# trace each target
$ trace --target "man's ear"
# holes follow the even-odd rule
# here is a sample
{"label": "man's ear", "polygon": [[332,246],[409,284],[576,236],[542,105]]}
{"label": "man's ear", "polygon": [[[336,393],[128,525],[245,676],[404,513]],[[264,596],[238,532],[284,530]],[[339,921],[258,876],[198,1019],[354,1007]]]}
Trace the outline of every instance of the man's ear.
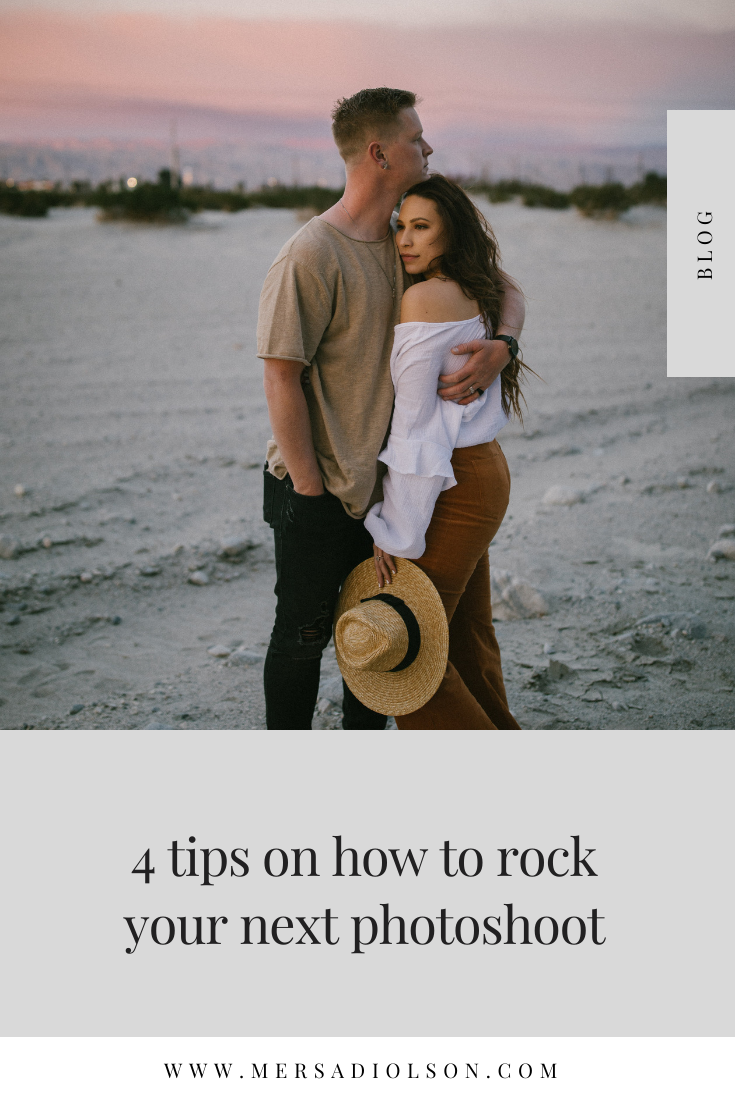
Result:
{"label": "man's ear", "polygon": [[371,161],[381,167],[387,167],[387,161],[381,143],[377,141],[371,142],[368,148],[368,154]]}

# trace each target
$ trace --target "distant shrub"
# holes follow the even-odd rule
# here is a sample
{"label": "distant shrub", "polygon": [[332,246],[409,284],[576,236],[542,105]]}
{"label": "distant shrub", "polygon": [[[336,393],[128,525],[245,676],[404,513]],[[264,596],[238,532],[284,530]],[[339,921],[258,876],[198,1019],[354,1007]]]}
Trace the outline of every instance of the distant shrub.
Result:
{"label": "distant shrub", "polygon": [[292,187],[277,185],[273,187],[264,187],[254,192],[246,193],[240,190],[221,191],[201,186],[182,189],[180,196],[182,205],[192,211],[203,210],[220,210],[234,212],[256,206],[263,206],[277,208],[312,209],[318,214],[322,213],[336,202],[342,194],[342,189],[331,189],[318,186]]}
{"label": "distant shrub", "polygon": [[503,202],[508,201],[522,194],[525,185],[519,180],[515,179],[509,179],[507,180],[501,180],[492,185],[488,185],[487,194],[491,202]]}
{"label": "distant shrub", "polygon": [[220,210],[230,212],[236,212],[251,207],[251,201],[248,195],[240,191],[217,191],[208,187],[186,187],[180,191],[180,199],[183,206],[192,212],[203,210]]}
{"label": "distant shrub", "polygon": [[521,193],[524,205],[528,207],[542,207],[554,209],[567,209],[570,205],[570,198],[568,194],[540,185],[525,185]]}
{"label": "distant shrub", "polygon": [[54,205],[53,192],[21,191],[14,187],[0,187],[0,211],[6,214],[30,218],[36,218],[45,217],[50,206]]}
{"label": "distant shrub", "polygon": [[666,205],[667,199],[667,178],[655,172],[649,172],[643,179],[628,189],[632,204],[649,204]]}
{"label": "distant shrub", "polygon": [[610,182],[600,185],[581,185],[566,193],[542,185],[527,183],[515,178],[488,183],[484,181],[456,179],[468,191],[485,195],[493,203],[507,202],[519,196],[526,207],[543,207],[553,209],[566,209],[572,205],[576,206],[585,217],[614,218],[636,204],[649,203],[666,204],[666,177],[651,172],[642,180],[628,188],[617,182]]}
{"label": "distant shrub", "polygon": [[554,209],[565,209],[569,207],[570,203],[568,195],[545,186],[536,184],[526,183],[517,179],[499,180],[494,183],[466,183],[467,190],[482,193],[493,203],[500,203],[509,201],[519,196],[526,207],[542,207]]}
{"label": "distant shrub", "polygon": [[273,187],[261,188],[258,192],[250,193],[251,204],[277,208],[295,208],[299,209],[312,208],[318,213],[322,213],[337,202],[343,193],[343,189],[332,189],[319,186],[290,187],[279,185]]}
{"label": "distant shrub", "polygon": [[[25,217],[44,217],[51,206],[70,206],[83,204],[100,208],[100,218],[165,223],[183,222],[192,213],[203,210],[235,212],[253,207],[292,208],[301,221],[322,213],[338,201],[343,190],[317,186],[289,187],[285,185],[265,186],[254,192],[245,192],[242,185],[235,189],[221,191],[209,186],[181,188],[168,169],[161,169],[157,183],[142,181],[133,188],[126,187],[125,182],[107,181],[93,189],[87,180],[74,181],[65,190],[59,182],[50,191],[23,190],[0,182],[0,212]],[[574,204],[585,217],[614,218],[634,205],[644,203],[666,204],[667,179],[651,171],[640,181],[628,188],[617,182],[577,186],[569,193],[514,178],[493,182],[455,177],[456,182],[470,193],[484,194],[491,203],[502,203],[519,197],[525,206],[563,210]]]}
{"label": "distant shrub", "polygon": [[477,192],[485,195],[491,203],[501,203],[509,201],[522,194],[525,185],[520,180],[514,179],[502,180],[492,183],[465,181],[457,178],[456,182],[471,192]]}
{"label": "distant shrub", "polygon": [[185,221],[189,213],[182,204],[179,188],[172,185],[171,176],[169,169],[162,169],[159,173],[158,184],[144,181],[129,189],[121,185],[119,190],[113,190],[111,183],[101,185],[85,199],[89,205],[99,206],[103,220],[112,220],[123,219],[132,221],[174,223]]}
{"label": "distant shrub", "polygon": [[255,206],[282,208],[312,209],[317,213],[321,213],[336,202],[343,191],[318,186],[294,187],[280,186],[264,187],[255,192],[247,193],[240,189],[222,191],[206,186],[178,187],[166,168],[159,172],[159,183],[142,182],[132,189],[127,188],[121,183],[117,188],[109,181],[84,196],[86,204],[100,207],[102,219],[124,219],[155,222],[174,222],[186,220],[188,214],[203,210],[216,210],[235,212]]}
{"label": "distant shrub", "polygon": [[570,201],[584,216],[592,218],[614,218],[634,205],[628,190],[621,183],[611,182],[600,185],[581,185],[573,189],[569,197]]}

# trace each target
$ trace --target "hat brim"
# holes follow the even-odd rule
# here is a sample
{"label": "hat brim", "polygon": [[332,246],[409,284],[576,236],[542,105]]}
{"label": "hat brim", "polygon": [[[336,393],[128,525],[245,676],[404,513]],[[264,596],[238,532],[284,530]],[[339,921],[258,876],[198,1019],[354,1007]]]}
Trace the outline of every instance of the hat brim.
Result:
{"label": "hat brim", "polygon": [[386,591],[404,600],[414,613],[422,635],[419,651],[411,666],[394,673],[356,670],[346,665],[337,647],[336,652],[337,661],[344,680],[360,701],[379,714],[394,716],[409,714],[423,706],[436,692],[446,671],[449,642],[448,621],[439,593],[427,575],[414,562],[395,556],[396,572],[391,585],[385,591],[378,588],[373,558],[367,559],[356,567],[347,578],[341,590],[335,613],[335,625],[343,613],[356,606],[364,599]]}

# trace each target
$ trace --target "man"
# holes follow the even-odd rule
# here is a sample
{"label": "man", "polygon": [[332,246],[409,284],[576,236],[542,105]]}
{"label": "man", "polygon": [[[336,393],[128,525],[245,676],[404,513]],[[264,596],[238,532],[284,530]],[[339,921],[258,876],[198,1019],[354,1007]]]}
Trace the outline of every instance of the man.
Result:
{"label": "man", "polygon": [[[403,269],[390,223],[394,209],[406,189],[428,176],[428,158],[433,151],[424,138],[413,92],[377,87],[338,102],[333,113],[333,136],[346,167],[346,186],[342,199],[319,218],[314,218],[286,243],[269,271],[262,291],[258,327],[258,356],[265,360],[264,382],[273,437],[269,443],[265,475],[264,517],[275,530],[277,615],[265,664],[266,723],[269,729],[310,730],[318,691],[321,654],[330,640],[335,605],[342,582],[357,564],[372,555],[372,541],[361,519],[380,494],[377,458],[388,432],[393,402],[390,361],[394,325],[400,320],[400,299],[409,280]],[[475,353],[460,371],[442,378],[441,398],[467,404],[491,384],[510,359],[507,342],[482,340],[459,346],[456,353]],[[384,729],[387,719],[364,706],[344,685],[343,729]],[[523,297],[510,285],[506,290],[499,334],[519,337],[524,318]]]}

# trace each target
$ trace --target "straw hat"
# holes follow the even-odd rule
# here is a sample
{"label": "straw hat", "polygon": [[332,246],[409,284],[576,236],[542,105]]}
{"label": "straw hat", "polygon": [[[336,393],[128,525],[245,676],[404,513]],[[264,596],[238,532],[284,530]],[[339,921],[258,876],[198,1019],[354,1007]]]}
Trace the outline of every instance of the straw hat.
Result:
{"label": "straw hat", "polygon": [[396,573],[390,586],[378,589],[373,559],[368,559],[357,566],[347,578],[342,588],[335,613],[335,651],[342,676],[354,694],[372,710],[385,715],[403,715],[416,711],[434,695],[446,671],[449,638],[447,618],[441,599],[434,585],[421,569],[409,560],[395,557]]}

